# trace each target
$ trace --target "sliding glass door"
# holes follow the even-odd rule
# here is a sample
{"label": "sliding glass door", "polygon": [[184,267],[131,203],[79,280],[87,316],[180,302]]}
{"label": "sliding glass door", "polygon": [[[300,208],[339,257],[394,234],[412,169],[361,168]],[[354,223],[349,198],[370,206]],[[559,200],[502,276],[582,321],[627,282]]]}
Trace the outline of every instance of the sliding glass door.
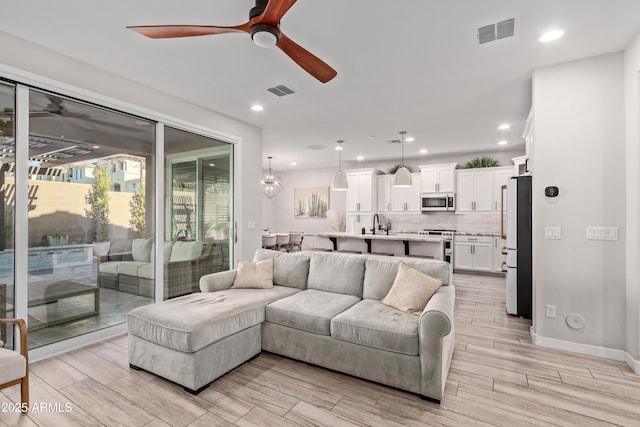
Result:
{"label": "sliding glass door", "polygon": [[31,89],[29,93],[29,162],[28,189],[29,193],[28,222],[28,319],[30,349],[126,322],[126,314],[133,308],[153,302],[153,289],[145,289],[140,280],[144,270],[153,271],[153,248],[155,177],[155,124],[147,120],[81,102],[52,93]]}
{"label": "sliding glass door", "polygon": [[[0,207],[0,219],[2,223],[0,227],[0,318],[14,317],[15,313],[14,308],[14,231],[15,189],[14,181],[15,169],[15,86],[0,82],[0,192],[2,200]],[[8,348],[13,348],[13,330],[4,323],[0,328],[0,340],[4,340],[5,344]]]}
{"label": "sliding glass door", "polygon": [[[165,130],[165,163],[166,167],[165,204],[165,261],[169,261],[165,269],[165,300],[189,292],[199,291],[198,283],[201,276],[213,272],[226,270],[230,268],[232,244],[230,237],[231,233],[233,197],[232,175],[233,153],[232,145],[207,137],[168,127]],[[190,289],[185,282],[187,278],[190,282]]]}

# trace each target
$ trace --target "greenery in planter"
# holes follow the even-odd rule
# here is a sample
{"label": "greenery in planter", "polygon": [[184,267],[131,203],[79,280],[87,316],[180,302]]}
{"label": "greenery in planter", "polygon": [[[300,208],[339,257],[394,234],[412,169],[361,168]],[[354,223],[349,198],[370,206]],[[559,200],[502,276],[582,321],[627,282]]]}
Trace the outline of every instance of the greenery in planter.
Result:
{"label": "greenery in planter", "polygon": [[145,217],[145,187],[143,184],[140,188],[139,192],[135,193],[129,203],[129,208],[131,217],[129,221],[130,225],[136,234],[136,237],[141,238],[145,237],[146,228]]}
{"label": "greenery in planter", "polygon": [[495,167],[499,166],[499,161],[493,158],[486,156],[478,157],[473,159],[469,161],[465,164],[465,168],[480,168]]}
{"label": "greenery in planter", "polygon": [[[398,169],[403,166],[402,164],[396,164],[389,168],[387,171],[388,174],[395,174]],[[409,171],[409,172],[413,173],[414,172],[413,168],[407,165],[404,165]]]}
{"label": "greenery in planter", "polygon": [[108,173],[105,169],[100,168],[96,168],[95,173],[96,183],[92,185],[85,197],[85,202],[91,207],[85,210],[85,214],[91,221],[91,227],[89,233],[89,242],[101,242],[108,241],[110,237],[109,210],[109,203],[110,197],[108,193],[112,183]]}

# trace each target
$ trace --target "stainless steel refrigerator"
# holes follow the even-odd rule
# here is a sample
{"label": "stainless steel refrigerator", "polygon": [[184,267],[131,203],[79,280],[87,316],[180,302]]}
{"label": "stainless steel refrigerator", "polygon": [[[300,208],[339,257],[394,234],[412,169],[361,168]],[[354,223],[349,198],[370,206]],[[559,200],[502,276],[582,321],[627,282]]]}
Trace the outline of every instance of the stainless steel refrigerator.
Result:
{"label": "stainless steel refrigerator", "polygon": [[506,284],[507,308],[508,313],[530,319],[532,315],[532,190],[532,176],[517,176],[510,179],[507,185],[507,274]]}

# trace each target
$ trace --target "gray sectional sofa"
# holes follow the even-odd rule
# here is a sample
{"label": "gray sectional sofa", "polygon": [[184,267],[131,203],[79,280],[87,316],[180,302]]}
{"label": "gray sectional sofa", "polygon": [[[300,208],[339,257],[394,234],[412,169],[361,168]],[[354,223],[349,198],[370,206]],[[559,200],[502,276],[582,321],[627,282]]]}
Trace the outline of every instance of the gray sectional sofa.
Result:
{"label": "gray sectional sofa", "polygon": [[318,252],[290,254],[266,250],[257,250],[254,261],[273,258],[273,289],[231,289],[237,270],[221,272],[203,276],[200,281],[201,292],[134,309],[128,316],[129,346],[129,363],[132,368],[146,370],[182,385],[189,391],[197,393],[215,379],[264,350],[412,392],[438,402],[442,398],[454,345],[454,329],[453,318],[455,291],[451,281],[451,265],[442,261],[401,258],[410,266],[444,282],[421,313],[409,314],[381,303],[395,279],[400,259]]}

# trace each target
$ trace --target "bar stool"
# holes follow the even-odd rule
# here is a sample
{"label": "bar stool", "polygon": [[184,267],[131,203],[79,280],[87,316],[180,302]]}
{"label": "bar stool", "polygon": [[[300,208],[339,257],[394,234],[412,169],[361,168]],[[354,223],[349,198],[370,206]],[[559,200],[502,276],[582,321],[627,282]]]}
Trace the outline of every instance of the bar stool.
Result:
{"label": "bar stool", "polygon": [[262,239],[262,248],[269,249],[275,249],[276,247],[276,242],[277,238],[274,234],[270,236],[263,236]]}
{"label": "bar stool", "polygon": [[276,245],[275,250],[286,252],[288,252],[288,248],[290,239],[289,234],[276,234]]}
{"label": "bar stool", "polygon": [[301,244],[303,240],[303,233],[301,232],[290,232],[289,235],[290,239],[289,244],[289,252],[300,251],[301,251]]}

